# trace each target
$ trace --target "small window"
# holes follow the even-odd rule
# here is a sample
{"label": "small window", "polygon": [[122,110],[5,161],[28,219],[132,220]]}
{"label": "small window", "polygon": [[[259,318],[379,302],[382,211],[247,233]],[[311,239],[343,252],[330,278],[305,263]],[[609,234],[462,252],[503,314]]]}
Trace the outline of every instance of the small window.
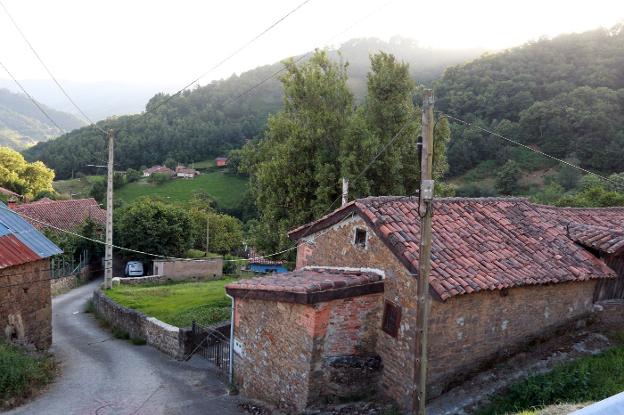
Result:
{"label": "small window", "polygon": [[382,326],[382,330],[388,334],[393,337],[397,337],[400,325],[401,315],[401,308],[397,305],[387,300],[385,302],[384,309]]}
{"label": "small window", "polygon": [[357,228],[355,232],[355,237],[354,244],[357,246],[362,247],[366,247],[366,241],[367,233],[365,229],[363,229]]}

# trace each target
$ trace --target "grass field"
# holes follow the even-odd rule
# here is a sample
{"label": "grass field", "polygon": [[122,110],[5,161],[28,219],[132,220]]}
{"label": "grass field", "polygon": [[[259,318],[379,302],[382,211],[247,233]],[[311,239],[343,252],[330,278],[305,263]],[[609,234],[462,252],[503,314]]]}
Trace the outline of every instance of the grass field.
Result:
{"label": "grass field", "polygon": [[[527,415],[555,412],[553,405],[582,403],[599,401],[624,390],[624,346],[619,346],[594,356],[590,356],[571,362],[559,365],[551,372],[539,375],[535,375],[513,385],[504,393],[494,398],[489,406],[478,411],[478,415],[512,414]],[[548,411],[541,411],[545,407],[550,407]]]}
{"label": "grass field", "polygon": [[242,200],[247,188],[247,180],[241,177],[220,172],[214,172],[210,173],[202,174],[191,180],[178,179],[174,179],[160,185],[150,184],[146,179],[142,179],[137,182],[127,184],[115,192],[115,198],[123,201],[127,203],[143,196],[153,196],[184,203],[190,201],[194,192],[204,191],[214,199],[220,207],[228,209],[236,208]]}
{"label": "grass field", "polygon": [[67,195],[74,194],[74,198],[89,198],[89,193],[94,182],[100,180],[104,180],[104,176],[86,176],[81,178],[66,180],[62,180],[53,182],[53,188],[58,193]]}
{"label": "grass field", "polygon": [[174,283],[163,285],[120,285],[105,293],[115,301],[122,305],[142,312],[147,315],[178,327],[190,327],[193,319],[204,325],[214,324],[220,321],[227,320],[230,316],[230,301],[225,295],[224,285],[234,280],[232,277],[219,280],[202,282]]}
{"label": "grass field", "polygon": [[55,372],[55,366],[53,358],[49,355],[34,355],[15,346],[7,344],[2,340],[0,340],[0,410],[18,405],[36,393],[42,387],[53,380]]}

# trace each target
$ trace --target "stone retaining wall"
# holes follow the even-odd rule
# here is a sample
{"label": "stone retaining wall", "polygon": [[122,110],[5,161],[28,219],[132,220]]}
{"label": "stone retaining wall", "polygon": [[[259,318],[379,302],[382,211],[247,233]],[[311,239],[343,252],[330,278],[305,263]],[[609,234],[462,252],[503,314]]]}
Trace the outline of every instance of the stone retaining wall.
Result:
{"label": "stone retaining wall", "polygon": [[51,280],[51,295],[56,296],[64,293],[76,287],[78,282],[78,277],[75,275],[72,275],[59,278],[55,278]]}
{"label": "stone retaining wall", "polygon": [[98,289],[93,293],[93,302],[96,312],[112,325],[128,332],[131,338],[138,338],[143,339],[149,344],[168,355],[180,360],[191,352],[191,341],[190,330],[185,328],[180,328],[170,325],[152,317],[149,317],[135,310],[121,306],[105,295],[102,291]]}
{"label": "stone retaining wall", "polygon": [[162,284],[167,283],[173,281],[166,276],[162,275],[149,275],[151,276],[135,277],[117,278],[113,278],[113,285],[119,284],[124,285],[128,285],[153,284]]}

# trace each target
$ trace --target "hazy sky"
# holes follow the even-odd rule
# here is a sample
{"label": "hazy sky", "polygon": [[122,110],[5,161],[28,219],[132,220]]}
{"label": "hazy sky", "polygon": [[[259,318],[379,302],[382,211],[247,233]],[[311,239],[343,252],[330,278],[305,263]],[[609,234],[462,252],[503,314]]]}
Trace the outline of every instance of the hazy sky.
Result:
{"label": "hazy sky", "polygon": [[[197,77],[303,0],[160,1],[156,0],[2,0],[57,77],[77,81],[104,81],[155,82],[182,86]],[[578,32],[602,26],[609,27],[624,19],[624,0],[525,0],[521,1],[483,0],[462,1],[374,0],[313,0],[219,70],[202,79],[202,83],[323,46],[331,39],[333,46],[354,37],[378,37],[386,40],[395,35],[414,38],[422,45],[437,48],[463,48],[480,47],[498,49],[518,45],[530,40],[566,32]],[[0,59],[19,79],[48,77],[10,23],[5,13],[0,8]],[[366,15],[370,16],[348,31],[344,30]],[[8,78],[3,72],[0,78]]]}

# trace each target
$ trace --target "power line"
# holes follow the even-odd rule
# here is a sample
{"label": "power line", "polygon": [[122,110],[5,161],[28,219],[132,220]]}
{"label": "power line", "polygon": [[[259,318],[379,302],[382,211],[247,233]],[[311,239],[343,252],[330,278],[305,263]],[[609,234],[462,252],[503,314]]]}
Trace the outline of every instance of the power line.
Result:
{"label": "power line", "polygon": [[569,162],[551,155],[542,151],[536,149],[500,134],[496,132],[480,126],[477,124],[468,122],[441,111],[436,111],[443,116],[450,119],[465,125],[474,127],[482,131],[520,147],[524,148],[535,153],[563,164],[588,174],[593,175],[619,188],[624,188],[621,184],[607,177],[573,164]]}
{"label": "power line", "polygon": [[[373,10],[354,22],[345,29],[329,38],[323,45],[327,46],[331,44],[334,40],[369,18],[393,2],[395,0],[390,0]],[[283,67],[275,72],[274,73],[255,84],[240,94],[233,98],[230,98],[223,103],[223,107],[235,102],[244,96],[250,93],[267,82],[275,78],[287,69]],[[315,51],[310,51],[294,59],[292,63],[296,64],[313,54]]]}
{"label": "power line", "polygon": [[0,65],[4,70],[12,79],[18,86],[22,91],[30,100],[44,115],[53,125],[57,127],[61,132],[66,133],[65,129],[64,129],[54,121],[51,117],[43,108],[27,91],[23,86],[13,75],[4,64],[0,60]]}
{"label": "power line", "polygon": [[79,112],[83,116],[86,121],[95,126],[95,128],[105,134],[107,133],[94,123],[80,107],[76,103],[70,96],[54,75],[30,42],[13,17],[7,8],[1,0],[0,1],[0,6],[2,7],[12,23],[32,52],[36,57],[57,86],[68,100]]}
{"label": "power line", "polygon": [[248,47],[271,30],[312,0],[305,0],[274,22],[258,34],[249,40],[233,52],[214,65],[208,70],[198,77],[176,92],[143,113],[143,115],[154,111],[170,101],[175,97],[221,66]]}

